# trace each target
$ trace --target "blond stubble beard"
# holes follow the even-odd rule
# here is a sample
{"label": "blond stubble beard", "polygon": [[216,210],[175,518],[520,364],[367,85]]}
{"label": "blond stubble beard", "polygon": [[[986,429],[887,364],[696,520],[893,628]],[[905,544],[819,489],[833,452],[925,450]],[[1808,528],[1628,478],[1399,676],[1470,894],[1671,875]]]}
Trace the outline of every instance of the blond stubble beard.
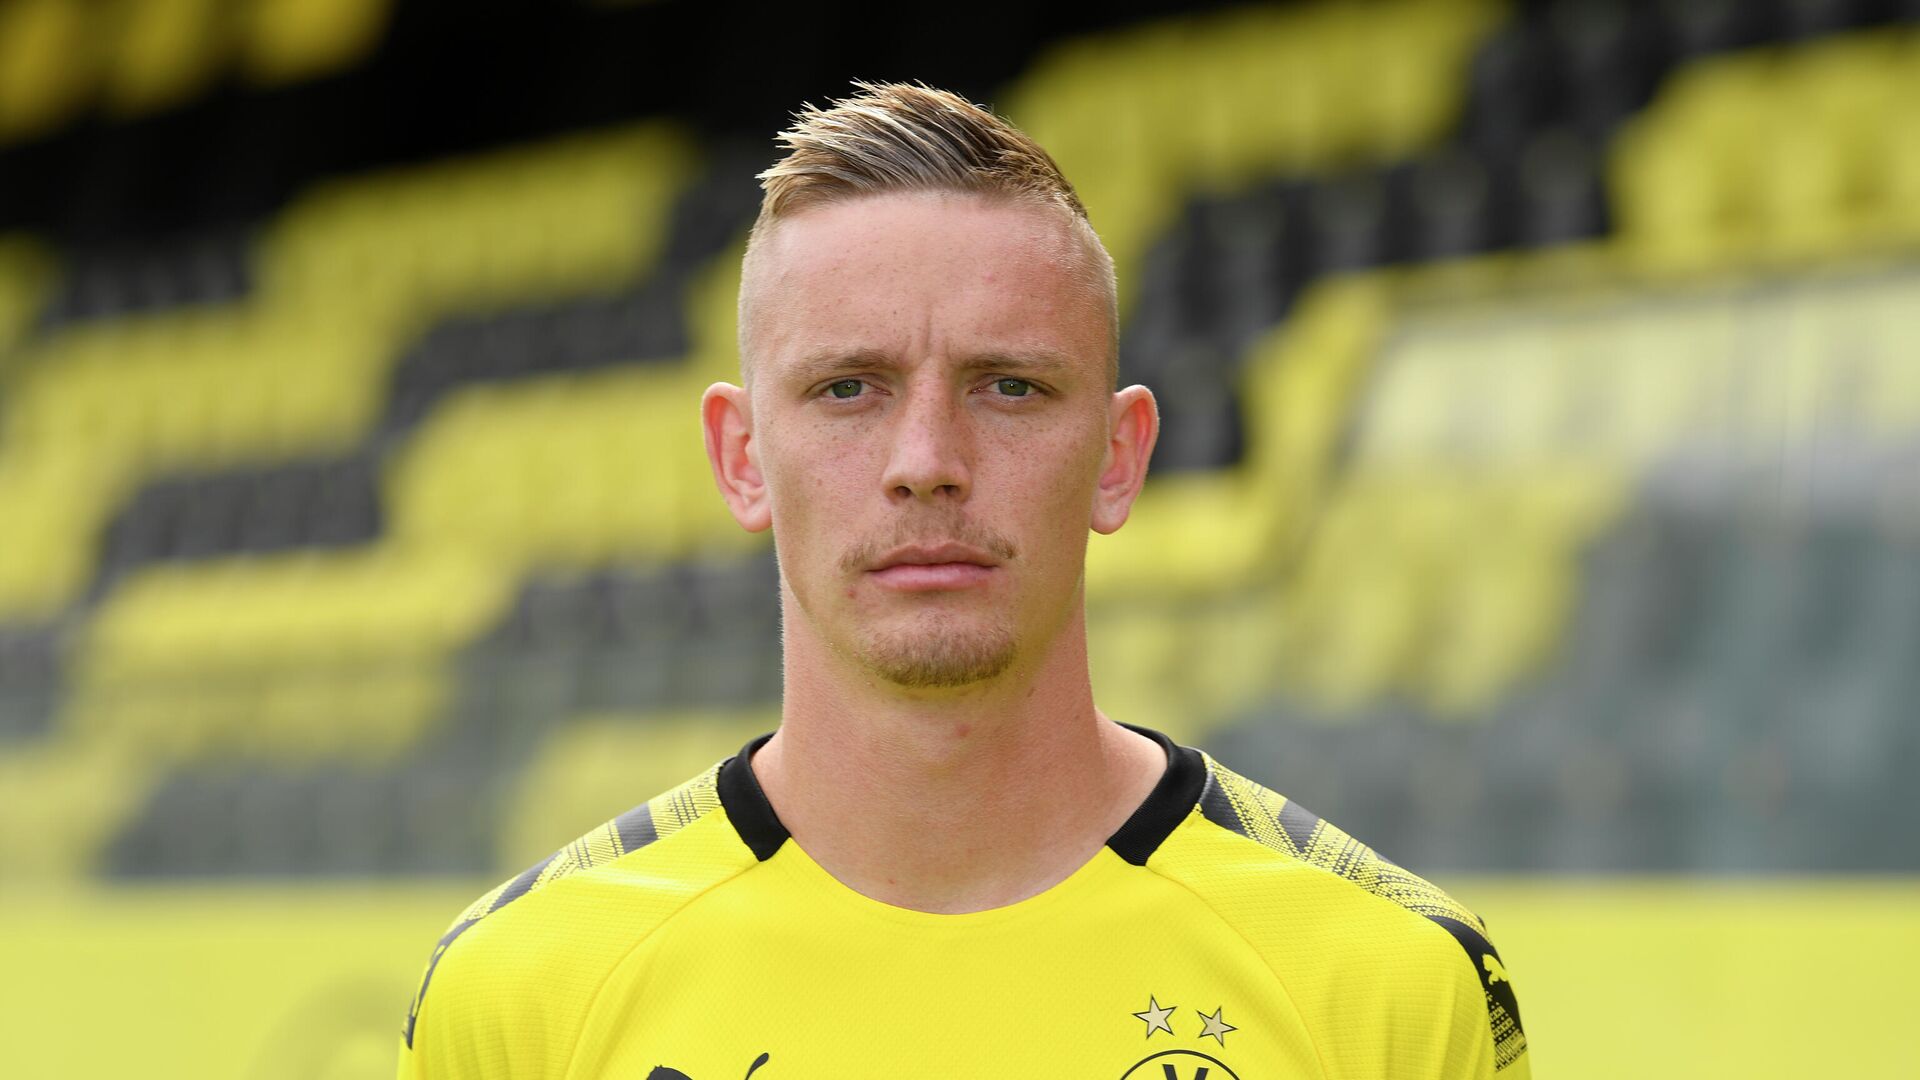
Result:
{"label": "blond stubble beard", "polygon": [[1017,653],[1017,642],[1012,632],[1004,626],[951,632],[935,625],[918,632],[899,631],[874,635],[860,651],[859,661],[880,677],[905,689],[952,689],[994,679],[1011,667]]}

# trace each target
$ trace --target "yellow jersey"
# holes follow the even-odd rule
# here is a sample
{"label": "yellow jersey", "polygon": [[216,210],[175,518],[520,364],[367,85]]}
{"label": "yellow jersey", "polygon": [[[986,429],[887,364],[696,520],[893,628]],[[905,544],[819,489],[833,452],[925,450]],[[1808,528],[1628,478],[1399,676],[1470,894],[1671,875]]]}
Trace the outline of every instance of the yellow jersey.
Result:
{"label": "yellow jersey", "polygon": [[703,774],[592,831],[473,903],[437,943],[404,1026],[399,1074],[404,1079],[854,1080],[858,1078],[1083,1078],[1087,1080],[1275,1080],[1279,1078],[1526,1078],[1528,1050],[1512,985],[1481,921],[1443,893],[1302,808],[1156,732],[1133,727],[1163,745],[1170,765],[1152,793],[1094,858],[1049,890],[1009,906],[967,914],[930,914],[882,904],[841,884],[790,839],[747,764],[765,735]]}

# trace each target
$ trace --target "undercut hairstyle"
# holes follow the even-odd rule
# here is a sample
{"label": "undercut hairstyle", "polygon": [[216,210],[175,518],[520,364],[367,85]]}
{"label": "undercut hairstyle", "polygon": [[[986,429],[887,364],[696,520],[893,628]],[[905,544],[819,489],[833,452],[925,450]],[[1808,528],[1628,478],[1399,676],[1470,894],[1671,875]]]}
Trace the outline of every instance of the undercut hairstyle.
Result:
{"label": "undercut hairstyle", "polygon": [[[788,152],[759,176],[763,190],[762,204],[748,241],[746,260],[751,265],[757,247],[779,220],[813,206],[877,195],[907,192],[940,192],[1000,198],[1060,208],[1087,254],[1087,283],[1103,299],[1109,311],[1109,383],[1118,382],[1117,287],[1112,259],[1093,228],[1080,198],[1048,152],[1011,122],[951,92],[920,84],[853,82],[857,95],[829,102],[828,108],[805,105],[776,140]],[[743,332],[747,321],[747,293],[743,278],[739,316]]]}

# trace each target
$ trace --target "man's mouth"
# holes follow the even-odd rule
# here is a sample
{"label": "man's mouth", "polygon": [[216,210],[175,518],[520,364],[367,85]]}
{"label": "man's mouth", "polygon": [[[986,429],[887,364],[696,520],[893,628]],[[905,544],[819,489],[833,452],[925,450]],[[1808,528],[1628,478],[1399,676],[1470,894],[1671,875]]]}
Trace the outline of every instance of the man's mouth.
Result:
{"label": "man's mouth", "polygon": [[945,543],[930,545],[909,545],[893,549],[880,557],[868,572],[870,577],[883,586],[904,591],[949,591],[984,585],[996,572],[1000,562],[987,552],[963,544]]}

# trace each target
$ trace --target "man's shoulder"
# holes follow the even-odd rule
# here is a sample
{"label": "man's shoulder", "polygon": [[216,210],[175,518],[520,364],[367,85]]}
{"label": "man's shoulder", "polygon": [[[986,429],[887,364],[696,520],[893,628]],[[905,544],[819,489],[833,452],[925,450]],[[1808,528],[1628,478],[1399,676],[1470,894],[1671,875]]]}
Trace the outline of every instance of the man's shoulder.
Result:
{"label": "man's shoulder", "polygon": [[593,829],[479,897],[457,916],[433,948],[403,1032],[410,1047],[424,1015],[461,1016],[483,1003],[502,1016],[527,1017],[566,1011],[569,1000],[590,989],[652,930],[699,895],[754,864],[756,858],[727,823],[719,792],[721,763]]}
{"label": "man's shoulder", "polygon": [[1258,844],[1228,843],[1214,850],[1230,854],[1232,872],[1263,877],[1275,887],[1307,881],[1327,896],[1361,908],[1382,911],[1388,919],[1416,926],[1423,921],[1459,925],[1484,938],[1487,929],[1477,915],[1436,885],[1382,857],[1369,846],[1298,803],[1206,757],[1209,776],[1194,814],[1198,828]]}
{"label": "man's shoulder", "polygon": [[1525,1053],[1517,1002],[1503,963],[1481,918],[1440,887],[1386,859],[1343,830],[1292,800],[1206,757],[1207,781],[1187,821],[1150,865],[1189,888],[1254,947],[1314,995],[1349,1004],[1355,994],[1482,995],[1500,1068]]}
{"label": "man's shoulder", "polygon": [[[573,907],[612,904],[651,906],[662,899],[670,903],[689,886],[750,861],[750,856],[728,829],[708,827],[721,824],[718,779],[724,761],[579,836],[470,903],[448,930],[452,934],[485,925],[491,933],[537,932],[556,922],[563,931],[570,922]],[[640,876],[627,871],[644,861],[648,872]]]}

